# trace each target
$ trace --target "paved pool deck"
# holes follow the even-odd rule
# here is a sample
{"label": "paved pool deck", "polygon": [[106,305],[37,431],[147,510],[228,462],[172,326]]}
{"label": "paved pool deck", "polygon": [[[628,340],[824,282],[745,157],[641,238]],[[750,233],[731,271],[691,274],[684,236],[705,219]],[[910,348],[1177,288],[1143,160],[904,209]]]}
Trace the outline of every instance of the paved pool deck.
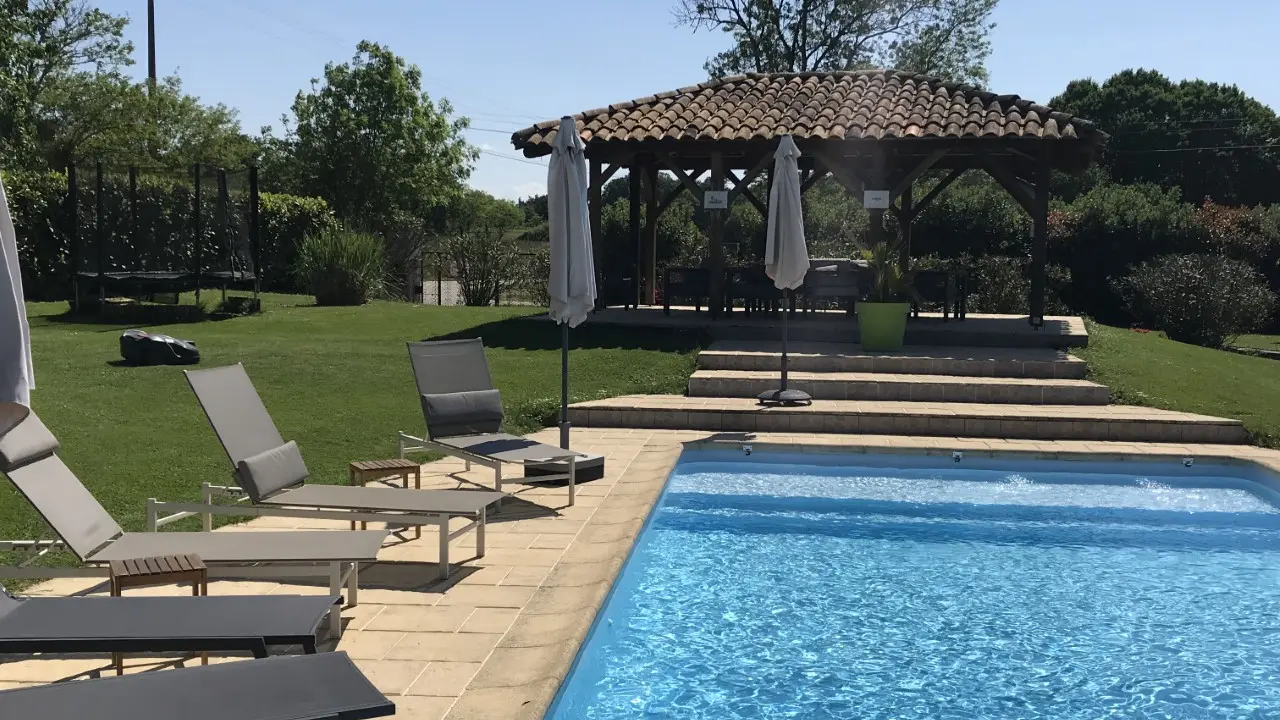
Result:
{"label": "paved pool deck", "polygon": [[[411,532],[390,538],[377,563],[361,572],[360,604],[343,612],[345,631],[336,649],[348,652],[368,678],[397,704],[397,717],[411,720],[522,719],[543,717],[682,449],[692,443],[804,446],[815,451],[950,454],[954,449],[972,453],[1016,453],[1055,458],[1088,456],[1108,458],[1190,457],[1262,464],[1280,474],[1280,452],[1248,446],[839,435],[608,429],[575,429],[574,448],[607,456],[607,476],[579,487],[576,506],[567,509],[565,488],[511,485],[518,495],[490,520],[486,557],[468,560],[475,538],[471,534],[453,543],[452,559],[463,562],[447,582],[436,580],[437,541],[434,530],[413,541]],[[94,672],[110,673],[109,656],[0,656],[0,689],[83,677]],[[489,486],[492,472],[482,467],[467,473],[460,461],[448,459],[423,465],[423,488]],[[241,581],[211,581],[210,594],[326,593],[327,586]],[[346,522],[260,517],[218,532],[304,528],[346,529]],[[106,594],[105,583],[92,579],[72,578],[47,581],[29,590],[34,595]],[[146,671],[172,662],[163,657],[127,658],[128,672]],[[164,587],[134,590],[127,594],[186,594],[186,588]],[[545,430],[531,437],[554,444],[557,430]],[[241,660],[216,656],[211,662]]]}

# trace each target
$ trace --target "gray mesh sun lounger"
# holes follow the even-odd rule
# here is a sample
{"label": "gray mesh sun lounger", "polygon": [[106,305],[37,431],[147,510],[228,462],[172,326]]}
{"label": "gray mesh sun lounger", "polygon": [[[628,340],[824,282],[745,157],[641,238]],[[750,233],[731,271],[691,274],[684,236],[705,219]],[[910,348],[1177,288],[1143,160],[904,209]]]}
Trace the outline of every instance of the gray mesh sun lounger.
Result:
{"label": "gray mesh sun lounger", "polygon": [[[235,487],[203,484],[201,504],[151,501],[148,508],[149,530],[194,514],[202,515],[206,529],[211,529],[212,514],[260,516],[264,515],[345,520],[356,522],[384,522],[410,526],[435,525],[439,530],[440,577],[449,577],[449,541],[475,530],[477,557],[484,555],[486,509],[503,498],[501,492],[458,490],[418,490],[378,487],[306,485],[309,473],[294,442],[285,443],[241,364],[226,367],[186,372],[187,378],[234,468]],[[467,524],[450,532],[449,521],[456,516],[470,520]],[[237,500],[229,505],[215,502],[215,496],[233,496]],[[160,510],[177,511],[166,517],[156,517]]]}
{"label": "gray mesh sun lounger", "polygon": [[268,646],[301,645],[308,654],[316,652],[316,635],[320,624],[341,598],[334,596],[295,595],[166,597],[141,596],[119,597],[13,597],[0,586],[0,653],[139,653],[162,652],[250,652],[256,657],[266,657]]}
{"label": "gray mesh sun lounger", "polygon": [[[108,576],[110,561],[179,554],[196,554],[209,566],[210,577],[328,577],[331,595],[341,595],[345,584],[349,605],[357,602],[359,563],[373,563],[388,531],[333,532],[329,531],[263,532],[124,532],[56,454],[59,443],[34,413],[16,403],[0,402],[0,471],[28,501],[61,539],[0,541],[0,551],[25,552],[29,557],[19,566],[0,566],[0,577],[35,578],[78,576]],[[32,564],[47,552],[69,550],[84,564],[75,568],[45,567]],[[333,634],[340,632],[340,614],[335,611],[330,613]]]}
{"label": "gray mesh sun lounger", "polygon": [[[495,471],[495,489],[501,492],[503,481],[501,466],[505,463],[523,465],[530,480],[568,480],[569,506],[574,504],[577,483],[588,463],[601,463],[599,458],[499,432],[504,412],[499,392],[494,388],[481,339],[408,343],[408,350],[426,422],[426,437],[418,437],[401,432],[398,436],[399,454],[416,451],[433,451],[464,459],[468,470],[472,463],[491,468]],[[536,478],[528,472],[529,467],[537,468]]]}
{"label": "gray mesh sun lounger", "polygon": [[146,672],[117,677],[59,683],[0,692],[0,718],[52,720],[284,720],[361,720],[394,715],[395,706],[364,677],[344,652],[284,656],[160,672]]}

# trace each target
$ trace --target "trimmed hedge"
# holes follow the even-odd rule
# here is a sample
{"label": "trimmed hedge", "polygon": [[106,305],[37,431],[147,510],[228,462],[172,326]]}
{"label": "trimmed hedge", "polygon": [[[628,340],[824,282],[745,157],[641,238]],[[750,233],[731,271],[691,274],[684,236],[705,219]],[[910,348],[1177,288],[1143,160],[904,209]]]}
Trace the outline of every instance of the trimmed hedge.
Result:
{"label": "trimmed hedge", "polygon": [[[127,176],[112,174],[103,179],[103,245],[100,256],[107,271],[130,270],[193,269],[198,255],[202,270],[228,270],[228,242],[235,240],[238,270],[251,262],[248,239],[247,192],[230,191],[225,228],[218,216],[217,185],[207,182],[201,197],[203,223],[198,244],[194,242],[193,190],[190,184],[161,177],[139,176],[137,184],[137,228],[134,232]],[[85,270],[97,269],[99,256],[95,222],[96,197],[91,173],[82,169],[79,177],[78,246],[73,243],[75,218],[68,203],[67,178],[64,172],[4,172],[3,179],[16,231],[25,292],[32,301],[70,298],[72,266]],[[308,234],[334,226],[335,220],[322,199],[263,193],[260,207],[263,290],[296,291],[292,269],[298,243]]]}

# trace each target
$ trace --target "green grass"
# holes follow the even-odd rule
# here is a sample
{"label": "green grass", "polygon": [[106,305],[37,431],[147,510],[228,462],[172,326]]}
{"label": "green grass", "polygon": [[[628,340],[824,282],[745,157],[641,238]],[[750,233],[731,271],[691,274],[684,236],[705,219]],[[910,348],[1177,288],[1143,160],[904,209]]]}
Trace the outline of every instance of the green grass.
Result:
{"label": "green grass", "polygon": [[1258,349],[1274,351],[1280,351],[1280,335],[1243,335],[1238,338],[1234,344],[1237,347]]}
{"label": "green grass", "polygon": [[[509,432],[525,433],[554,422],[559,405],[560,371],[559,333],[554,325],[527,319],[543,312],[532,308],[434,307],[385,302],[351,308],[319,308],[306,297],[266,295],[263,315],[219,321],[145,328],[196,342],[202,353],[202,368],[243,362],[283,436],[297,441],[316,482],[345,482],[347,461],[395,456],[395,431],[422,431],[424,426],[405,346],[406,341],[446,337],[483,337],[495,383],[503,395]],[[61,455],[96,497],[127,530],[143,528],[146,498],[196,500],[201,482],[230,480],[230,465],[178,367],[130,367],[119,364],[118,335],[129,326],[84,323],[65,316],[65,303],[29,304],[37,387],[32,405],[62,443]],[[587,324],[572,331],[571,398],[581,400],[636,392],[682,393],[702,336]],[[31,507],[6,483],[0,489],[0,532],[5,539],[48,535]]]}
{"label": "green grass", "polygon": [[1089,347],[1072,352],[1088,361],[1092,379],[1111,388],[1117,402],[1240,419],[1261,446],[1280,447],[1280,362],[1175,342],[1155,333],[1143,333],[1088,322]]}

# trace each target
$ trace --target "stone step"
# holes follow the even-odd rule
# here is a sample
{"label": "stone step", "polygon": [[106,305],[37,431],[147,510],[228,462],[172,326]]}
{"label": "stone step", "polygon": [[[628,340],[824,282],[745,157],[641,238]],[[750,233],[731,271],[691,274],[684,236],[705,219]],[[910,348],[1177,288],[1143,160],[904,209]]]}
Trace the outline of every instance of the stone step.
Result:
{"label": "stone step", "polygon": [[[789,367],[792,371],[886,373],[992,377],[1081,379],[1086,376],[1087,364],[1064,351],[1046,348],[1005,348],[910,346],[895,352],[864,351],[858,344],[811,342],[791,342],[788,347]],[[777,371],[780,367],[780,345],[776,342],[742,341],[718,341],[698,354],[698,367],[709,370],[754,370]]]}
{"label": "stone step", "polygon": [[1055,440],[1059,439],[1142,442],[1222,443],[1239,444],[1248,441],[1243,425],[1236,420],[1132,406],[999,405],[968,403],[929,403],[878,401],[818,400],[806,407],[762,407],[749,398],[705,398],[651,395],[632,395],[579,403],[570,407],[570,422],[579,427],[663,428],[714,431],[809,432]]}
{"label": "stone step", "polygon": [[[834,400],[874,400],[959,403],[1001,403],[1031,405],[1105,405],[1111,400],[1108,387],[1084,380],[1060,379],[946,376],[851,372],[802,372],[789,372],[789,387],[807,392],[815,399]],[[761,393],[778,387],[780,374],[777,369],[769,371],[753,370],[697,370],[688,381],[688,396],[696,397],[755,398]]]}

